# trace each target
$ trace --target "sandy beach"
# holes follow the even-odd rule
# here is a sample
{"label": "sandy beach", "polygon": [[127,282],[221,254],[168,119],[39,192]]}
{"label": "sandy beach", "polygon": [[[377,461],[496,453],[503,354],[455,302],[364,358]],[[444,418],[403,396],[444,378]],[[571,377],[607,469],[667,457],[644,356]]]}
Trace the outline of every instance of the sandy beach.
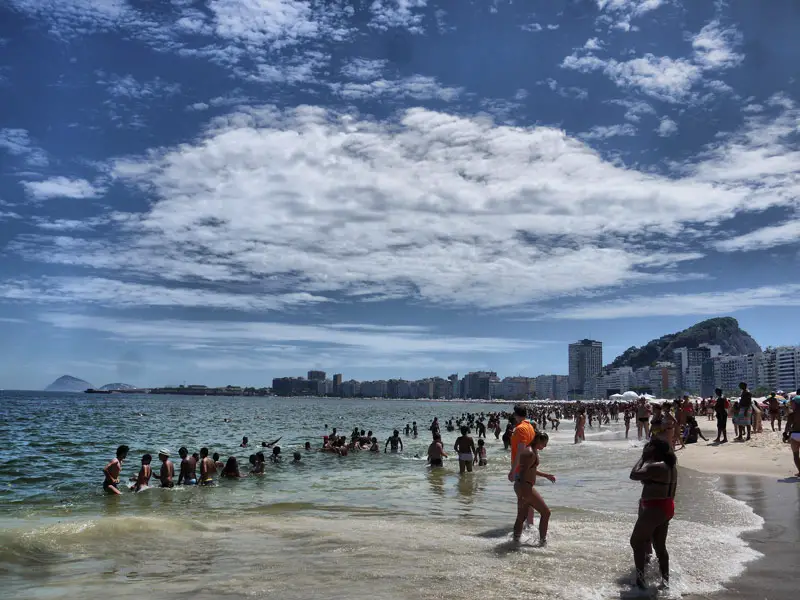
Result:
{"label": "sandy beach", "polygon": [[722,444],[712,443],[716,436],[716,423],[702,418],[697,420],[705,437],[713,441],[705,442],[701,439],[697,444],[688,445],[677,452],[680,466],[709,474],[757,475],[777,478],[790,477],[796,473],[789,445],[782,442],[780,433],[771,431],[768,423],[764,423],[763,433],[753,434],[750,441],[742,442],[733,441],[732,424],[728,425],[728,443]]}

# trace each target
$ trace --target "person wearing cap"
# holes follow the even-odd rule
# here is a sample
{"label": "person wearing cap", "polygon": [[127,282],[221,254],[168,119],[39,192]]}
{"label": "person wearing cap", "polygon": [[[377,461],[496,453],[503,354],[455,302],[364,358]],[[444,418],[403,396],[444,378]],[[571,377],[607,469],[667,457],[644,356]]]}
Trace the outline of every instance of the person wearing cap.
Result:
{"label": "person wearing cap", "polygon": [[159,479],[161,483],[161,487],[170,488],[174,486],[173,477],[174,479],[174,464],[169,460],[170,452],[166,449],[162,448],[158,453],[158,457],[162,464],[160,470]]}

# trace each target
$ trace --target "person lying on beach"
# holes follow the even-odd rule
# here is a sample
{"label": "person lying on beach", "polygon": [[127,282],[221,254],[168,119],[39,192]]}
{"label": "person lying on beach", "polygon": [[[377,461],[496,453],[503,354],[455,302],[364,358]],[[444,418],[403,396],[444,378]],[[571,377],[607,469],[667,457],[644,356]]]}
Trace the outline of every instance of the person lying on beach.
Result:
{"label": "person lying on beach", "polygon": [[448,456],[444,450],[440,434],[434,435],[432,443],[428,446],[427,459],[431,468],[443,467],[443,458]]}
{"label": "person lying on beach", "polygon": [[128,445],[122,445],[117,448],[116,457],[109,462],[104,468],[103,471],[105,478],[102,487],[106,493],[114,495],[122,494],[118,488],[120,481],[119,479],[123,462],[127,457],[129,449]]}
{"label": "person lying on beach", "polygon": [[132,478],[134,482],[130,489],[134,492],[138,492],[148,488],[149,486],[149,481],[152,474],[151,463],[153,457],[149,454],[144,454],[141,460],[142,465],[138,475],[134,478]]}
{"label": "person lying on beach", "polygon": [[173,481],[174,475],[174,465],[169,459],[170,454],[168,450],[162,448],[159,452],[158,457],[162,464],[160,469],[159,478],[162,487],[167,488],[171,488],[175,485]]}
{"label": "person lying on beach", "polygon": [[704,441],[708,442],[709,440],[705,438],[695,418],[696,417],[689,417],[687,423],[684,439],[684,444],[693,444],[698,442],[698,437]]}

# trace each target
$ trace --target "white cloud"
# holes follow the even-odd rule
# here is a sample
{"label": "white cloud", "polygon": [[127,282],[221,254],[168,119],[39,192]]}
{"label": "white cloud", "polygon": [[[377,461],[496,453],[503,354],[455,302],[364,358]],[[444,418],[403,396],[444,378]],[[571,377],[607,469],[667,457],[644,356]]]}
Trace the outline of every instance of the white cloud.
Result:
{"label": "white cloud", "polygon": [[387,66],[387,60],[380,60],[357,58],[352,58],[342,67],[341,71],[344,76],[349,78],[361,81],[373,81],[379,79]]}
{"label": "white cloud", "polygon": [[716,249],[726,252],[759,250],[789,244],[795,244],[800,242],[800,219],[795,219],[776,225],[765,227],[740,236],[733,237],[720,241],[715,244]]}
{"label": "white cloud", "polygon": [[581,134],[580,137],[587,140],[598,139],[605,139],[613,137],[626,136],[632,136],[636,135],[636,128],[629,124],[621,124],[623,125],[601,126],[595,126],[591,128],[589,132]]}
{"label": "white cloud", "polygon": [[149,99],[174,95],[180,91],[180,85],[176,83],[169,83],[162,80],[158,77],[148,81],[139,81],[130,75],[121,76],[113,74],[106,74],[102,72],[98,73],[100,77],[99,84],[105,86],[112,97],[138,100]]}
{"label": "white cloud", "polygon": [[0,297],[9,300],[24,300],[28,302],[95,304],[116,308],[143,307],[190,307],[247,311],[266,311],[283,310],[295,306],[306,306],[330,301],[326,298],[302,292],[277,294],[267,292],[253,293],[237,293],[223,292],[201,288],[191,288],[126,282],[96,277],[46,277],[39,280],[6,281],[0,285]]}
{"label": "white cloud", "polygon": [[435,78],[419,75],[416,75],[397,80],[380,79],[368,82],[351,82],[331,84],[331,88],[335,93],[348,100],[359,100],[385,97],[400,98],[408,98],[416,100],[427,100],[436,99],[446,101],[454,101],[462,92],[462,88],[442,86]]}
{"label": "white cloud", "polygon": [[723,69],[732,67],[741,63],[744,58],[742,54],[737,53],[732,49],[741,43],[741,36],[735,28],[723,28],[719,21],[714,20],[707,25],[693,38],[692,43],[694,50],[694,61],[704,69]]}
{"label": "white cloud", "polygon": [[717,292],[705,292],[693,294],[673,294],[657,296],[636,296],[610,301],[586,303],[553,310],[542,314],[541,319],[566,320],[592,320],[643,317],[676,316],[697,315],[701,316],[727,314],[752,308],[783,306],[800,306],[800,284],[792,284],[777,286],[767,286],[756,288],[747,288]]}
{"label": "white cloud", "polygon": [[374,0],[369,8],[372,14],[371,26],[381,30],[386,30],[396,28],[403,28],[413,33],[420,33],[424,31],[422,27],[423,11],[427,5],[427,0]]}
{"label": "white cloud", "polygon": [[529,24],[521,25],[520,28],[524,31],[536,33],[537,32],[541,32],[543,29],[542,25],[534,22]]}
{"label": "white cloud", "polygon": [[609,101],[610,104],[614,104],[622,106],[626,108],[626,112],[624,118],[629,121],[636,123],[640,122],[643,115],[655,114],[655,111],[651,105],[646,102],[640,100],[619,99]]}
{"label": "white cloud", "polygon": [[97,197],[103,193],[103,189],[95,186],[87,180],[78,178],[74,179],[62,176],[58,176],[42,181],[34,181],[22,182],[28,196],[36,200],[45,200],[55,198],[65,198],[84,199]]}
{"label": "white cloud", "polygon": [[676,133],[678,128],[676,122],[667,117],[662,117],[660,121],[659,126],[656,130],[659,136],[664,137],[668,137]]}
{"label": "white cloud", "polygon": [[667,57],[658,57],[648,53],[641,57],[621,62],[614,59],[601,59],[593,55],[578,56],[574,53],[563,60],[561,67],[582,72],[602,71],[617,85],[624,88],[636,89],[649,96],[668,102],[679,103],[688,97],[693,86],[702,80],[701,68],[684,59],[674,59]]}
{"label": "white cloud", "polygon": [[4,150],[12,155],[20,157],[24,160],[26,165],[30,167],[43,167],[48,165],[48,161],[47,154],[33,143],[28,131],[24,129],[14,128],[0,129],[0,149]]}
{"label": "white cloud", "polygon": [[584,49],[592,51],[602,50],[603,46],[602,42],[598,38],[594,37],[587,40],[584,45]]}
{"label": "white cloud", "polygon": [[356,349],[379,355],[408,355],[418,353],[458,354],[477,349],[481,352],[491,353],[530,349],[540,344],[534,340],[438,335],[434,332],[349,330],[321,325],[302,325],[276,322],[163,320],[115,319],[99,316],[72,315],[63,313],[47,313],[40,316],[40,320],[60,328],[93,330],[131,341],[150,344],[213,344],[220,347],[258,349],[257,344],[265,345],[290,343],[319,344],[331,347]]}
{"label": "white cloud", "polygon": [[214,30],[219,37],[232,39],[254,49],[259,49],[265,45],[277,48],[298,43],[304,39],[316,37],[320,32],[320,25],[315,16],[309,3],[299,0],[211,0],[208,6],[214,17]]}

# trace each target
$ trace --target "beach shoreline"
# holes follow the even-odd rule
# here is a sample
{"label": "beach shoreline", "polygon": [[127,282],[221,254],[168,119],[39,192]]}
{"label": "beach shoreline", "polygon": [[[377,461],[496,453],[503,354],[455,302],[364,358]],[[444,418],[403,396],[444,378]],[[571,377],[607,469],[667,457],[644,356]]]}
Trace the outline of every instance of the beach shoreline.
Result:
{"label": "beach shoreline", "polygon": [[[682,597],[688,600],[727,600],[734,598],[745,600],[786,600],[796,596],[796,586],[793,575],[796,569],[796,549],[800,543],[800,479],[791,477],[778,479],[772,476],[733,474],[720,474],[715,486],[719,491],[750,506],[754,512],[764,519],[764,526],[757,530],[744,532],[741,537],[753,549],[760,553],[761,557],[746,565],[744,572],[724,585],[724,590],[707,594],[689,594]],[[725,557],[724,550],[719,556],[722,561]]]}

